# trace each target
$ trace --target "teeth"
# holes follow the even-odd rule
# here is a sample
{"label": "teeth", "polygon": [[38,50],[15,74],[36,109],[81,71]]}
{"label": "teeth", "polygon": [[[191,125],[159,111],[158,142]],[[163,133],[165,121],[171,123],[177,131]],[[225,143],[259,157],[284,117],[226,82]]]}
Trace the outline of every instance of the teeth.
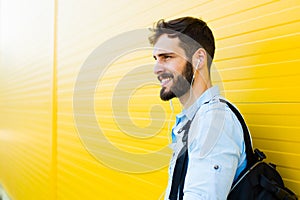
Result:
{"label": "teeth", "polygon": [[163,85],[170,81],[172,79],[170,78],[166,78],[161,80],[161,84]]}

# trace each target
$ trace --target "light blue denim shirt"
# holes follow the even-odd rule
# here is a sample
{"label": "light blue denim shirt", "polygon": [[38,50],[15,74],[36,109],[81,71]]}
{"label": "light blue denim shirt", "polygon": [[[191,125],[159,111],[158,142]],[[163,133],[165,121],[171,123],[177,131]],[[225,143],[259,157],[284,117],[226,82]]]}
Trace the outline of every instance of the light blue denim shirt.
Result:
{"label": "light blue denim shirt", "polygon": [[174,152],[170,163],[169,172],[169,179],[167,188],[165,198],[167,200],[169,196],[172,180],[173,172],[178,154],[183,146],[182,141],[183,132],[178,134],[178,131],[186,122],[194,117],[188,133],[188,151],[189,157],[188,168],[185,181],[184,190],[184,200],[208,200],[226,199],[232,184],[239,174],[246,166],[246,159],[245,146],[243,138],[243,130],[238,120],[235,115],[226,104],[219,101],[220,98],[224,99],[220,94],[218,87],[215,86],[205,91],[197,100],[193,105],[176,116],[176,122],[172,130],[172,142],[171,147]]}

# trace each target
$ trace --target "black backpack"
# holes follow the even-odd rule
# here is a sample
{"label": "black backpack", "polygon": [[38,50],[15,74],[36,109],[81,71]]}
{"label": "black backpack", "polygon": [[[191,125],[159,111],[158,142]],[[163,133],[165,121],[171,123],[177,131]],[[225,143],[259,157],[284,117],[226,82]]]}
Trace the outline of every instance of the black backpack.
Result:
{"label": "black backpack", "polygon": [[[228,102],[220,98],[221,103],[226,103],[238,119],[242,126],[246,150],[247,165],[246,167],[233,184],[226,200],[298,200],[297,196],[292,191],[285,187],[283,181],[274,164],[269,164],[262,161],[266,158],[264,153],[256,149],[253,152],[249,132],[245,122],[242,116],[234,106]],[[169,198],[171,200],[183,200],[183,189],[187,168],[188,159],[187,142],[188,132],[192,119],[187,122],[182,129],[185,130],[183,138],[183,142],[184,146],[179,154],[180,156],[177,158],[173,174],[173,178]]]}

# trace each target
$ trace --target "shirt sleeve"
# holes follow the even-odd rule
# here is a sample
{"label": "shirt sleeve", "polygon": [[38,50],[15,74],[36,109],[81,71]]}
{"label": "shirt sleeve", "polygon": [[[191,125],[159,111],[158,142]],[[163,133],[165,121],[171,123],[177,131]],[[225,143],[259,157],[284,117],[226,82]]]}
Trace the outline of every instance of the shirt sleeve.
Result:
{"label": "shirt sleeve", "polygon": [[226,199],[232,184],[237,168],[240,156],[242,154],[243,144],[243,136],[242,130],[232,113],[227,106],[221,103],[218,103],[214,105],[209,105],[204,112],[197,113],[190,130],[189,135],[192,138],[189,142],[189,162],[185,182],[183,200],[207,200]]}

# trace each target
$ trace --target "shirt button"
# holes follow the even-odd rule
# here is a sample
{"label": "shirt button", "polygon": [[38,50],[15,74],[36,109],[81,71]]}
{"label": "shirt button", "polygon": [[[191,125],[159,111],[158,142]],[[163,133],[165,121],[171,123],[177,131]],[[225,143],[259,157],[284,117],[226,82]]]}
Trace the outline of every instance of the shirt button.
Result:
{"label": "shirt button", "polygon": [[214,165],[214,169],[217,170],[219,169],[219,165]]}

